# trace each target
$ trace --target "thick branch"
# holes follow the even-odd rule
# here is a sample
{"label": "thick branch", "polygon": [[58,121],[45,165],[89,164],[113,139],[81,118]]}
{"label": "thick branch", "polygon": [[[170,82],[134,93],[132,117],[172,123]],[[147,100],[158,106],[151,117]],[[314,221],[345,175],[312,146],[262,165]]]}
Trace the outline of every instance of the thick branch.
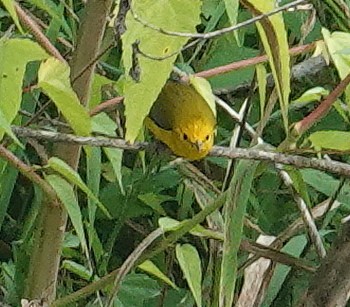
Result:
{"label": "thick branch", "polygon": [[[259,160],[288,165],[292,165],[298,168],[312,168],[336,174],[341,176],[350,177],[350,165],[341,162],[333,161],[328,161],[323,159],[313,158],[308,158],[300,156],[283,154],[277,152],[253,149],[236,148],[232,149],[225,147],[216,146],[210,151],[210,156],[214,156],[225,157],[231,159],[240,159]],[[26,137],[54,142],[72,143],[82,145],[88,145],[98,147],[111,147],[129,150],[140,150],[145,149],[150,145],[147,143],[137,143],[131,144],[125,140],[105,137],[83,137],[70,134],[58,133],[40,130],[35,130],[27,128],[13,126],[12,129],[15,134],[20,137]]]}

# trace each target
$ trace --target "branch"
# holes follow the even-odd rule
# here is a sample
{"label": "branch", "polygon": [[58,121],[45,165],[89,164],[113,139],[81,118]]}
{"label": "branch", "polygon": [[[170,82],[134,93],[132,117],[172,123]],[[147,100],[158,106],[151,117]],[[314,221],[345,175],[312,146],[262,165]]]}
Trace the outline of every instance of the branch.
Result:
{"label": "branch", "polygon": [[12,153],[12,152],[5,148],[4,146],[0,145],[0,157],[7,161],[10,164],[18,170],[21,174],[27,178],[32,182],[40,187],[46,195],[48,199],[50,204],[58,205],[56,194],[52,187],[43,179],[37,174],[33,168],[26,164]]}
{"label": "branch", "polygon": [[65,59],[64,59],[60,53],[56,48],[50,41],[43,33],[41,29],[34,20],[32,20],[28,14],[24,11],[18,3],[14,2],[14,6],[18,16],[21,21],[30,31],[36,39],[38,42],[48,53],[56,58],[62,62],[66,63]]}
{"label": "branch", "polygon": [[[292,165],[298,168],[311,168],[329,172],[341,176],[350,177],[350,165],[341,162],[333,161],[328,161],[324,159],[313,158],[309,158],[293,155],[288,155],[276,152],[263,150],[238,148],[232,149],[226,147],[214,146],[209,155],[212,156],[223,157],[231,159],[242,159],[266,161],[288,165]],[[59,133],[41,130],[38,130],[15,126],[11,126],[13,131],[18,137],[26,137],[53,142],[57,142],[72,143],[82,145],[87,145],[97,147],[111,147],[128,150],[135,150],[133,151],[148,149],[151,144],[144,142],[136,142],[132,144],[122,139],[102,137],[87,137],[77,136],[70,134]]]}
{"label": "branch", "polygon": [[146,21],[142,20],[133,10],[131,5],[130,11],[132,12],[133,18],[144,26],[166,35],[173,36],[202,39],[204,40],[209,39],[226,34],[247,26],[268,17],[297,6],[305,2],[305,0],[297,0],[277,8],[269,12],[255,17],[245,21],[232,26],[215,31],[202,34],[200,33],[192,33],[169,31],[165,30],[155,25],[151,24]]}

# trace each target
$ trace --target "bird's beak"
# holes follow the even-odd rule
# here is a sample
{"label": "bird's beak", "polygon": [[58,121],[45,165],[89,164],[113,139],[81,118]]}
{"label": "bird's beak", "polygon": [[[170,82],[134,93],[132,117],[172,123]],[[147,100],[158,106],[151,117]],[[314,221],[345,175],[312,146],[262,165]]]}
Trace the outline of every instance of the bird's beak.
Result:
{"label": "bird's beak", "polygon": [[198,142],[197,140],[194,144],[197,150],[200,151],[203,149],[203,142],[198,140]]}

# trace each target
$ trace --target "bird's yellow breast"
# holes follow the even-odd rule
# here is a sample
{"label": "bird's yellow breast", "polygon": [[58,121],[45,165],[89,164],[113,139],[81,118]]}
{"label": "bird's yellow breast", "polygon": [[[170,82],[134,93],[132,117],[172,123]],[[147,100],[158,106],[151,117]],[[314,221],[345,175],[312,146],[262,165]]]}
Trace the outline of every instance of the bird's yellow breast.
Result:
{"label": "bird's yellow breast", "polygon": [[202,96],[190,85],[170,81],[164,87],[158,98],[154,104],[146,121],[147,126],[155,136],[158,139],[164,143],[177,155],[192,160],[197,160],[202,158],[207,155],[213,145],[216,121],[213,112]]}

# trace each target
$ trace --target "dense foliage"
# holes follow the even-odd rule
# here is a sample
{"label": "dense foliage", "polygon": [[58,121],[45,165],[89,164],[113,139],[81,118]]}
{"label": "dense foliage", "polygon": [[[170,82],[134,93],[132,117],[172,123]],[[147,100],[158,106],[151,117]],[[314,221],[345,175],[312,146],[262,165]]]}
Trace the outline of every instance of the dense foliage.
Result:
{"label": "dense foliage", "polygon": [[[274,0],[150,0],[28,1],[1,0],[0,10],[0,301],[9,306],[24,306],[31,301],[43,306],[46,301],[52,306],[271,306],[296,306],[303,299],[312,303],[322,299],[325,306],[335,306],[335,297],[344,307],[350,285],[346,285],[334,295],[326,290],[350,278],[349,257],[346,244],[350,198],[348,156],[350,148],[349,29],[350,1],[280,1],[278,8]],[[168,78],[192,82],[207,100],[215,99],[217,106],[217,128],[215,143],[226,148],[217,147],[203,160],[194,162],[178,159],[156,142],[143,126],[143,121]],[[210,94],[200,77],[209,80],[215,97]],[[343,273],[333,279],[326,278],[331,270]],[[245,22],[264,14],[272,15],[255,21]],[[315,289],[315,283],[323,284],[320,295]]]}

